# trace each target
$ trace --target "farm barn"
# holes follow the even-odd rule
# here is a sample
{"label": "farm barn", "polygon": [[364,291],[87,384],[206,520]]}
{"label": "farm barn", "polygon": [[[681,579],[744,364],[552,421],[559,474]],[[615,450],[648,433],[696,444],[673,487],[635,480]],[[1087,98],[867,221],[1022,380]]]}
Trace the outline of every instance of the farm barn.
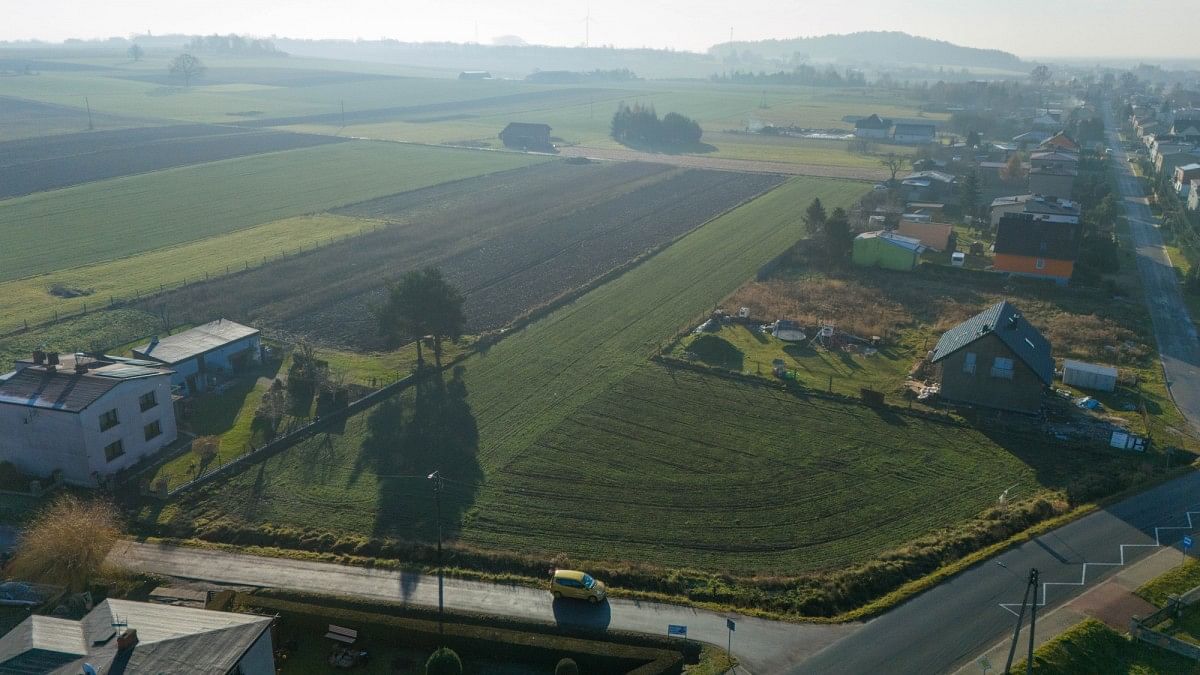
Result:
{"label": "farm barn", "polygon": [[940,367],[941,397],[949,400],[1026,413],[1035,413],[1040,409],[1043,390],[1053,382],[1054,366],[1050,344],[1040,332],[1028,322],[1014,305],[1003,300],[947,331],[934,348],[930,361]]}
{"label": "farm barn", "polygon": [[1118,369],[1114,367],[1072,360],[1064,360],[1062,380],[1064,384],[1084,389],[1108,392],[1115,391],[1118,377]]}
{"label": "farm barn", "polygon": [[512,122],[508,124],[499,135],[505,146],[514,149],[552,151],[553,147],[550,138],[551,127],[545,124]]}
{"label": "farm barn", "polygon": [[173,371],[172,385],[185,387],[186,395],[193,395],[205,391],[213,375],[237,372],[260,360],[259,330],[225,319],[219,319],[162,339],[154,338],[147,344],[133,350],[133,354],[138,358],[161,363],[171,367]]}

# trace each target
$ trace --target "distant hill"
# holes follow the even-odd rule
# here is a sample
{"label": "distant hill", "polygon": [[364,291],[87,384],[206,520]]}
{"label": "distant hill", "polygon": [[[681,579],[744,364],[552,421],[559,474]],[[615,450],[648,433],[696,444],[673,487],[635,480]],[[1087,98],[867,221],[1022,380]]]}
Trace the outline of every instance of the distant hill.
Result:
{"label": "distant hill", "polygon": [[748,51],[762,58],[787,62],[804,61],[834,61],[844,63],[912,64],[934,66],[1023,70],[1025,64],[1014,54],[999,50],[965,47],[948,42],[915,36],[901,32],[860,32],[842,35],[828,35],[819,37],[723,43],[709,48],[709,54],[723,58],[734,49],[743,54]]}

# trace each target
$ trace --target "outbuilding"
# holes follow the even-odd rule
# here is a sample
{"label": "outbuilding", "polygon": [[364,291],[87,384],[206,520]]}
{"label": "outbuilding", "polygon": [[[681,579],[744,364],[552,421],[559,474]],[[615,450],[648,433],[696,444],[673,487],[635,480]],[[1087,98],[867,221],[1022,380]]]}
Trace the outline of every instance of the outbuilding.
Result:
{"label": "outbuilding", "polygon": [[1072,360],[1064,360],[1063,365],[1062,380],[1064,384],[1082,389],[1109,392],[1115,391],[1119,373],[1118,369],[1114,367]]}
{"label": "outbuilding", "polygon": [[550,151],[554,150],[550,135],[552,129],[548,124],[514,122],[509,124],[500,132],[499,137],[506,147],[526,151]]}
{"label": "outbuilding", "polygon": [[173,370],[172,385],[182,388],[184,395],[194,395],[205,391],[211,383],[249,368],[261,360],[260,330],[225,319],[219,319],[161,339],[155,337],[148,343],[132,350],[137,358],[164,364]]}
{"label": "outbuilding", "polygon": [[916,267],[925,248],[918,239],[883,231],[860,233],[853,242],[852,261],[857,265],[865,267],[876,267],[900,271],[911,271]]}

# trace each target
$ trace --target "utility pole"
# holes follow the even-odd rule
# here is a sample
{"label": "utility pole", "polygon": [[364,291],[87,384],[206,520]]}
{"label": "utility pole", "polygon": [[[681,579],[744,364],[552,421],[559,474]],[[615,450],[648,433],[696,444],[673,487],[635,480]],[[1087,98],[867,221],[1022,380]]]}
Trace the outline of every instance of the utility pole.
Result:
{"label": "utility pole", "polygon": [[426,478],[432,482],[435,497],[437,528],[437,551],[438,585],[439,637],[444,634],[443,622],[444,618],[444,593],[442,551],[442,538],[440,496],[444,482],[439,471],[435,471]]}
{"label": "utility pole", "polygon": [[[1013,661],[1019,640],[1019,634],[1027,605],[1031,610],[1026,670],[1027,675],[1032,675],[1034,646],[1036,625],[1036,614],[1038,602],[1038,582],[1039,574],[1037,568],[1031,568],[1020,611],[1018,615],[1011,644],[1004,671],[1005,675],[1010,675]],[[1029,602],[1032,591],[1032,603]]]}
{"label": "utility pole", "polygon": [[341,127],[345,129],[345,118],[344,99],[340,100],[341,114]]}

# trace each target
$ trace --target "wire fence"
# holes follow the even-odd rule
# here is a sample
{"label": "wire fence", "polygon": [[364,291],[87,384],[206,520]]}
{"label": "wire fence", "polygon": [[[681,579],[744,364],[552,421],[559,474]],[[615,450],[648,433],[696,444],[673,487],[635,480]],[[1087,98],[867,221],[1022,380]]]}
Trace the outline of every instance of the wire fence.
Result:
{"label": "wire fence", "polygon": [[[152,299],[194,285],[260,268],[270,263],[299,256],[338,243],[342,243],[380,230],[384,226],[377,224],[369,228],[363,227],[356,233],[349,233],[338,236],[321,237],[269,255],[247,259],[210,270],[202,270],[184,276],[181,280],[161,283],[156,287],[134,289],[132,293],[120,296],[110,294],[106,301],[102,296],[97,298],[92,295],[81,296],[80,305],[70,309],[54,310],[49,318],[42,318],[31,321],[27,318],[18,323],[0,327],[0,338],[6,338],[100,311],[127,306]],[[47,289],[47,294],[53,296],[51,289]]]}

